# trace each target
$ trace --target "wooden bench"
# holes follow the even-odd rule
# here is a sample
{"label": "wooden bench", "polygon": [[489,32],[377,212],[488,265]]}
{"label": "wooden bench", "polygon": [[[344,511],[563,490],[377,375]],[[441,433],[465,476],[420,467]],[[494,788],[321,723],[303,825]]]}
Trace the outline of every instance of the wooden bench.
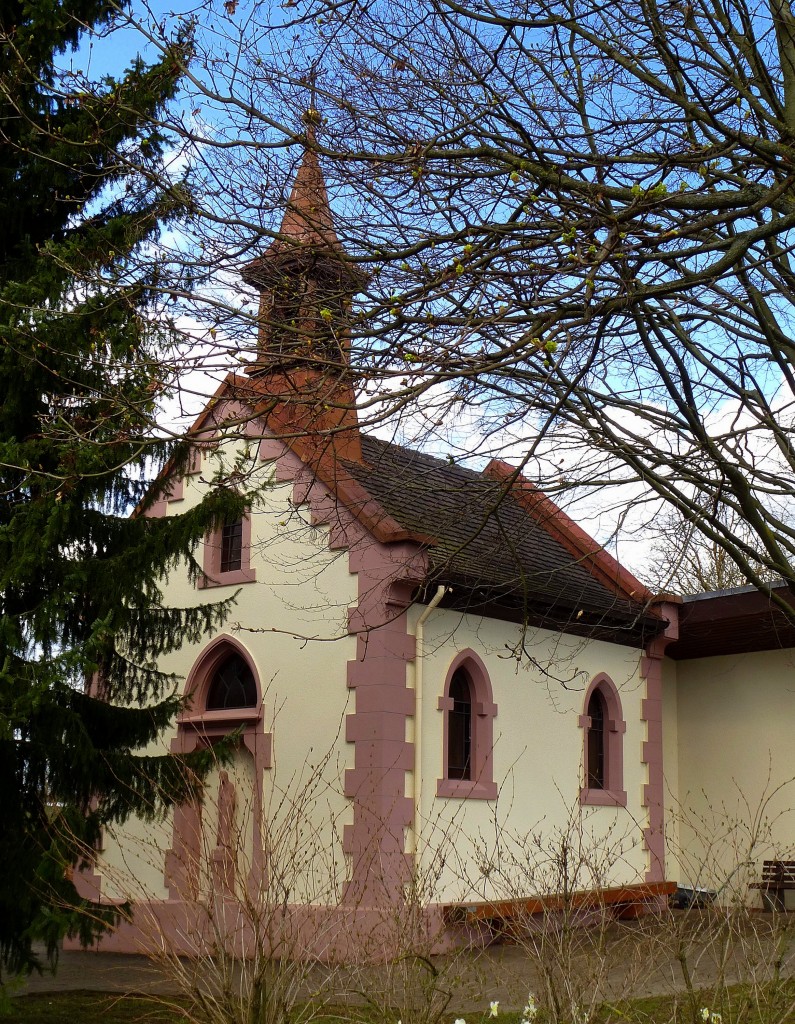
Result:
{"label": "wooden bench", "polygon": [[781,912],[785,910],[784,894],[785,890],[795,890],[795,860],[764,860],[761,881],[751,883],[749,888],[756,888],[761,890],[764,908],[769,911]]}
{"label": "wooden bench", "polygon": [[560,912],[566,908],[585,913],[609,908],[619,919],[636,917],[659,905],[677,888],[676,883],[661,882],[639,884],[613,888],[573,892],[566,897],[556,894],[539,897],[479,902],[465,902],[445,905],[442,913],[448,925],[486,925],[493,935],[508,937],[521,931],[532,916]]}

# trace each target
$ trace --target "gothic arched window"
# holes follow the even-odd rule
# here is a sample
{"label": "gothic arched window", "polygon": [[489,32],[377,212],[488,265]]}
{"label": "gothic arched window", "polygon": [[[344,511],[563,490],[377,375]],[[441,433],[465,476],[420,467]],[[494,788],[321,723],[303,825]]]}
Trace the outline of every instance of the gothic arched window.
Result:
{"label": "gothic arched window", "polygon": [[464,669],[458,669],[454,674],[450,684],[449,697],[453,702],[452,707],[448,712],[447,777],[451,779],[472,779],[471,753],[472,749],[472,697],[469,677]]}
{"label": "gothic arched window", "polygon": [[497,797],[497,786],[493,779],[493,722],[498,707],[493,703],[490,681],[484,664],[474,651],[468,650],[457,655],[449,668],[443,694],[439,699],[438,708],[444,713],[443,726],[443,777],[437,782],[437,795],[447,797],[493,799]]}
{"label": "gothic arched window", "polygon": [[615,805],[625,806],[627,801],[623,780],[623,737],[626,727],[623,717],[619,694],[611,679],[606,674],[600,674],[592,680],[585,697],[584,711],[579,720],[584,733],[583,764],[583,781],[579,798],[582,804]]}
{"label": "gothic arched window", "polygon": [[220,663],[216,669],[207,691],[206,710],[210,711],[236,708],[255,707],[258,699],[257,685],[250,667],[240,654],[234,653]]}

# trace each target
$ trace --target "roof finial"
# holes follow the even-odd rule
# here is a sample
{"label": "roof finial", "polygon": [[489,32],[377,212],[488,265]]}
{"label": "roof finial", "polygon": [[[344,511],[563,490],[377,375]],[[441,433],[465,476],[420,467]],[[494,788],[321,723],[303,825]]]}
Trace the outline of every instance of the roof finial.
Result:
{"label": "roof finial", "polygon": [[322,120],[320,112],[314,105],[310,105],[303,113],[301,119],[307,130],[306,135],[307,140],[312,143],[316,142],[315,128],[320,126]]}
{"label": "roof finial", "polygon": [[317,104],[317,68],[313,65],[307,79],[310,93],[309,105],[303,114],[301,119],[307,130],[307,139],[311,142],[315,142],[315,134],[314,129],[320,126],[321,122],[321,116]]}

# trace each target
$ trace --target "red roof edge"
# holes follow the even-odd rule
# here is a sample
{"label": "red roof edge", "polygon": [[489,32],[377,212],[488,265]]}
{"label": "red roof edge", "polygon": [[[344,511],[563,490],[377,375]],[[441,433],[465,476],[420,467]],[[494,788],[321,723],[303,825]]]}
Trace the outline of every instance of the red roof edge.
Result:
{"label": "red roof edge", "polygon": [[[229,372],[187,432],[186,439],[195,441],[208,425],[214,408],[226,397],[238,399],[251,406],[252,418],[264,419],[272,435],[286,445],[338,499],[357,521],[380,543],[412,542],[425,546],[435,544],[434,539],[424,534],[406,529],[387,513],[383,507],[345,468],[337,454],[333,434],[321,435],[311,431],[300,433],[293,422],[281,423],[275,409],[263,409],[267,404],[267,396],[249,379]],[[167,460],[153,485],[162,485],[173,469],[173,460]],[[259,399],[259,410],[253,399]]]}
{"label": "red roof edge", "polygon": [[[278,394],[269,393],[269,375],[250,379],[230,375],[232,386],[238,388],[238,397],[252,405],[253,412],[262,418],[271,434],[283,442],[337,498],[359,523],[381,543],[411,541],[426,546],[435,542],[429,536],[403,528],[345,467],[344,461],[362,462],[362,457],[354,395],[348,386],[341,386],[338,393],[339,407],[324,406],[319,415],[302,415],[300,404],[293,406],[278,400]],[[306,379],[295,393],[317,396],[308,385],[312,374],[306,374]]]}
{"label": "red roof edge", "polygon": [[621,598],[644,604],[658,603],[664,599],[668,601],[682,601],[669,595],[657,595],[652,592],[589,535],[557,505],[519,472],[516,468],[501,460],[493,459],[487,466],[484,472],[487,477],[505,484],[512,494],[532,517],[556,540],[567,550],[603,585]]}
{"label": "red roof edge", "polygon": [[315,439],[298,435],[291,437],[279,437],[312,472],[336,497],[358,522],[378,541],[384,544],[407,541],[426,546],[435,544],[433,538],[418,532],[407,530],[388,514],[381,504],[349,473],[335,456],[334,450],[330,445],[318,452]]}
{"label": "red roof edge", "polygon": [[[184,440],[189,443],[195,442],[195,435],[199,434],[213,409],[230,385],[236,379],[234,374],[230,372],[226,376],[197,417],[186,432]],[[172,456],[166,461],[148,489],[147,496],[138,503],[131,513],[131,519],[141,515],[145,507],[150,504],[149,496],[154,490],[162,492],[174,468],[174,460]]]}

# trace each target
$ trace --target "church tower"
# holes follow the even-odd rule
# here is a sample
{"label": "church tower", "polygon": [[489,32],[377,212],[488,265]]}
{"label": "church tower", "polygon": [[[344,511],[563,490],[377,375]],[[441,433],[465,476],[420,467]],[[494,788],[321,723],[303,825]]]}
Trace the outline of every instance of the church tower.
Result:
{"label": "church tower", "polygon": [[335,231],[326,188],[316,152],[311,147],[313,136],[310,130],[310,147],[305,150],[277,238],[266,251],[243,268],[242,280],[260,290],[258,351],[256,363],[248,372],[253,375],[278,372],[285,373],[299,367],[308,367],[327,375],[342,375],[348,369],[349,337],[347,322],[353,297],[366,283],[366,277],[347,257]]}
{"label": "church tower", "polygon": [[299,438],[314,451],[312,461],[317,471],[317,460],[332,452],[336,457],[358,462],[362,459],[356,403],[350,366],[349,315],[354,295],[364,287],[368,277],[349,260],[335,232],[327,191],[317,155],[312,146],[314,136],[310,124],[308,140],[277,238],[263,253],[245,266],[240,276],[260,292],[257,356],[247,371],[260,408],[267,409],[266,420],[282,436]]}

